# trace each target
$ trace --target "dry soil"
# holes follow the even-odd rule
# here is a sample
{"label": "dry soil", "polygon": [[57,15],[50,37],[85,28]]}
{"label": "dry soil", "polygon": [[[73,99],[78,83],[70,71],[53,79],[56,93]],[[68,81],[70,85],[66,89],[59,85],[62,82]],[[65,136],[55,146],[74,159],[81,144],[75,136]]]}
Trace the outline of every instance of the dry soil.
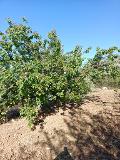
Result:
{"label": "dry soil", "polygon": [[[71,108],[68,107],[66,110],[60,109],[57,113],[48,116],[44,119],[43,126],[37,125],[35,130],[33,131],[30,130],[25,119],[12,120],[5,124],[0,125],[0,160],[54,160],[56,157],[56,160],[63,160],[65,159],[70,160],[70,158],[76,160],[120,160],[120,90],[117,91],[108,89],[98,89],[88,95],[85,100],[83,104],[79,106],[75,106]],[[64,152],[64,147],[66,147]],[[69,156],[66,155],[69,154]]]}

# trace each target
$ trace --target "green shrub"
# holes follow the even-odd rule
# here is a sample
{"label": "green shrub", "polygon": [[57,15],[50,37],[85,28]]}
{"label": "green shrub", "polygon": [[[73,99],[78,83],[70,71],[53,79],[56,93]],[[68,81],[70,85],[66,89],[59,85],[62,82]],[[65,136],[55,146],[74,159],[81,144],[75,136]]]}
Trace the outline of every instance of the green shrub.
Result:
{"label": "green shrub", "polygon": [[[54,105],[64,103],[76,103],[80,102],[83,98],[90,90],[92,84],[97,85],[120,86],[120,61],[119,52],[120,50],[116,47],[109,48],[108,50],[97,48],[96,53],[93,59],[89,60],[87,64],[83,64],[83,52],[81,47],[77,46],[69,53],[64,53],[62,45],[55,31],[51,31],[48,35],[47,39],[42,40],[41,36],[37,32],[33,32],[31,28],[25,24],[25,19],[22,24],[17,24],[13,23],[9,18],[8,20],[8,28],[4,33],[0,32],[0,119],[4,121],[7,111],[12,107],[19,105],[20,107],[20,115],[27,118],[31,127],[35,122],[40,110],[46,110],[52,108]],[[85,52],[88,53],[90,49],[89,47]]]}
{"label": "green shrub", "polygon": [[90,72],[89,73],[90,78],[91,76],[91,81],[98,86],[102,86],[115,87],[120,87],[120,56],[119,54],[120,50],[116,47],[111,47],[113,48],[106,49],[106,50],[98,48],[97,47],[96,53],[93,59],[92,59],[88,62],[87,67],[88,68]]}
{"label": "green shrub", "polygon": [[68,54],[64,54],[63,50],[62,45],[55,31],[51,31],[48,35],[48,39],[42,40],[38,33],[32,31],[30,27],[25,24],[17,24],[13,23],[9,18],[8,20],[9,27],[4,33],[0,33],[1,38],[0,45],[0,75],[1,73],[0,82],[0,118],[4,115],[9,108],[19,104],[21,109],[21,115],[27,118],[31,127],[34,122],[40,109],[46,109],[54,104],[60,103],[77,102],[81,101],[84,96],[90,89],[89,83],[86,80],[87,75],[85,74],[83,65],[82,50],[79,46],[76,46],[75,49]]}

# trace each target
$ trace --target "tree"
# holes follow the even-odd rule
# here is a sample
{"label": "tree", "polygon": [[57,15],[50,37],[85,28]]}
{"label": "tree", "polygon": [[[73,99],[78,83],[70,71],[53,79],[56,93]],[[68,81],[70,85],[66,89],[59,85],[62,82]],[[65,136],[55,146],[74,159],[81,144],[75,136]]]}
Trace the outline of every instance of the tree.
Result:
{"label": "tree", "polygon": [[25,116],[29,121],[30,126],[34,123],[39,111],[44,110],[51,107],[55,104],[62,103],[75,102],[79,102],[89,90],[89,85],[86,80],[87,75],[83,74],[83,69],[82,48],[77,46],[69,54],[65,54],[63,50],[62,45],[55,31],[51,31],[48,35],[47,39],[42,40],[40,35],[37,33],[32,31],[32,29],[24,22],[21,24],[16,24],[8,18],[8,28],[4,33],[0,33],[1,38],[0,45],[0,75],[1,73],[0,82],[0,116],[5,115],[9,108],[19,104],[20,108],[21,116]]}

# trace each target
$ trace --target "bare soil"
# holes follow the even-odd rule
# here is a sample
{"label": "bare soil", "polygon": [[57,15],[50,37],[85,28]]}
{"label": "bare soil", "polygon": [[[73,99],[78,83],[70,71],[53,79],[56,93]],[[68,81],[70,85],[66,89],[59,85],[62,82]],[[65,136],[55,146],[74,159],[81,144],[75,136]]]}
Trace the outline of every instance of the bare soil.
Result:
{"label": "bare soil", "polygon": [[68,107],[66,110],[60,109],[56,114],[50,115],[45,118],[42,127],[40,124],[35,127],[37,128],[33,131],[30,130],[25,119],[19,119],[10,121],[5,124],[0,125],[0,160],[62,160],[98,160],[120,160],[120,90],[116,91],[111,89],[97,89],[97,90],[89,94],[82,105],[71,108]]}

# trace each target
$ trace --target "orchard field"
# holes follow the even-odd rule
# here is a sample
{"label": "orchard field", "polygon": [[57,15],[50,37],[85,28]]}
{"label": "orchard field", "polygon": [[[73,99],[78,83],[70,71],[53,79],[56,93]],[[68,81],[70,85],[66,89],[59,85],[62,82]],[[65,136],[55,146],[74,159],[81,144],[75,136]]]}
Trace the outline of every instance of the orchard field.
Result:
{"label": "orchard field", "polygon": [[34,33],[24,17],[20,24],[15,23],[10,19],[8,19],[8,27],[4,32],[0,32],[0,124],[0,153],[0,160],[20,160],[24,159],[35,160],[51,160],[56,158],[56,160],[66,159],[85,160],[93,159],[120,160],[120,49],[115,46],[105,49],[97,48],[93,58],[85,60],[83,56],[91,51],[91,47],[88,47],[85,51],[81,46],[77,46],[71,51],[65,54],[63,46],[55,30],[48,33],[48,37],[44,40],[36,31]]}

